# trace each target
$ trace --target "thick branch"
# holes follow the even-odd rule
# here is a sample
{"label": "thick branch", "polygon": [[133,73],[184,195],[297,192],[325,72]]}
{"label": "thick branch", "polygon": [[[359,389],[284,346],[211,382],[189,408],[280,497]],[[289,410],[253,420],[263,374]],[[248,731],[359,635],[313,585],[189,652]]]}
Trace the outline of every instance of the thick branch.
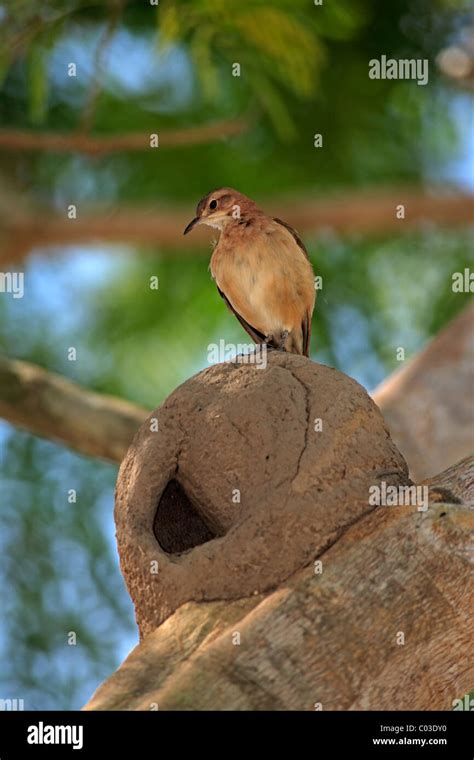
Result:
{"label": "thick branch", "polygon": [[473,434],[474,426],[474,306],[470,305],[433,339],[427,346],[401,369],[382,383],[373,395],[384,416],[393,439],[409,464],[411,477],[417,482],[428,477],[472,453],[474,438]]}
{"label": "thick branch", "polygon": [[[32,248],[69,245],[95,241],[166,246],[177,250],[200,244],[203,250],[208,249],[209,231],[197,228],[192,236],[183,237],[182,232],[194,209],[154,208],[136,210],[129,208],[115,208],[108,212],[89,212],[79,207],[77,220],[68,219],[65,212],[60,216],[47,209],[29,213],[20,211],[6,214],[0,263],[19,261]],[[265,202],[261,204],[269,213],[285,220],[303,233],[311,235],[327,228],[342,233],[374,234],[405,231],[408,227],[430,220],[442,225],[470,224],[474,214],[474,198],[468,194],[429,196],[412,190],[400,189],[384,193],[380,191],[357,195],[351,194],[326,200]],[[403,220],[396,219],[396,206],[404,203],[407,217]]]}
{"label": "thick branch", "polygon": [[46,371],[32,364],[0,357],[0,416],[12,424],[22,427],[33,433],[64,444],[80,453],[116,462],[121,462],[136,431],[147,415],[147,411],[134,404],[112,397],[91,392],[60,376]]}
{"label": "thick branch", "polygon": [[[312,565],[294,574],[274,591],[233,600],[186,603],[142,641],[113,675],[102,684],[84,709],[89,710],[150,710],[151,705],[159,705],[159,710],[449,710],[473,687],[474,667],[465,655],[473,636],[471,542],[474,514],[465,504],[434,504],[424,513],[410,507],[384,507],[376,509],[343,532],[333,545],[319,555],[322,573],[316,575]],[[454,491],[458,480],[465,484],[466,471],[472,474],[472,461],[467,461],[434,479],[443,483],[447,476]],[[233,646],[235,631],[240,633],[242,646]]]}
{"label": "thick branch", "polygon": [[430,501],[432,503],[445,501],[463,503],[469,505],[474,505],[474,456],[468,456],[463,460],[450,467],[444,471],[424,481],[424,485],[429,486]]}
{"label": "thick branch", "polygon": [[9,129],[0,130],[0,148],[11,150],[67,152],[78,152],[93,155],[124,151],[158,150],[165,148],[201,144],[242,133],[248,128],[249,122],[245,119],[237,118],[218,121],[213,123],[195,127],[172,130],[153,130],[159,137],[159,148],[151,149],[150,144],[150,133],[141,132],[137,133],[102,135],[85,134],[80,132],[62,133],[33,132],[25,130]]}

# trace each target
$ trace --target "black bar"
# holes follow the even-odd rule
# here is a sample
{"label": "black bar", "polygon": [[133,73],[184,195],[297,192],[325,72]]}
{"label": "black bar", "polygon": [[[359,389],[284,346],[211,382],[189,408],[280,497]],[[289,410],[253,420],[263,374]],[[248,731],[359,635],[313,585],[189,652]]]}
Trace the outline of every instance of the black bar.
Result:
{"label": "black bar", "polygon": [[[105,756],[104,751],[139,760],[146,757],[157,757],[173,749],[181,755],[188,748],[194,754],[224,757],[239,750],[247,754],[261,748],[267,757],[271,751],[287,754],[288,743],[292,747],[291,758],[306,755],[312,760],[322,760],[334,753],[349,758],[355,755],[377,758],[451,758],[461,760],[473,758],[473,715],[470,711],[432,712],[169,712],[164,711],[134,712],[77,712],[0,711],[0,760],[16,760],[21,757],[56,758]],[[68,740],[72,743],[46,743],[51,739],[58,741]],[[28,743],[28,736],[32,741],[42,739],[43,743]]]}

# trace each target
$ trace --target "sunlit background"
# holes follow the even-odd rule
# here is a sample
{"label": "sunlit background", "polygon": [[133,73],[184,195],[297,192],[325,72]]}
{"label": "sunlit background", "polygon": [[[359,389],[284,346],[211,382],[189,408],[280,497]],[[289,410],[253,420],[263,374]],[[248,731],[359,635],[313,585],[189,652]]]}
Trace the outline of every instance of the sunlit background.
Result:
{"label": "sunlit background", "polygon": [[[0,346],[3,354],[39,364],[94,390],[115,394],[153,409],[175,386],[207,365],[208,345],[222,338],[238,343],[249,341],[221,300],[208,272],[212,233],[207,244],[179,240],[179,247],[108,240],[57,242],[19,245],[9,226],[16,211],[48,220],[76,203],[78,214],[118,214],[121,218],[138,209],[193,213],[197,201],[214,187],[230,184],[270,209],[344,197],[348,204],[363,192],[390,192],[396,203],[404,203],[404,189],[431,194],[474,191],[472,128],[474,36],[468,3],[451,0],[335,0],[316,7],[311,0],[193,0],[178,2],[107,2],[0,0],[0,130],[97,135],[150,134],[239,119],[246,123],[237,134],[194,144],[88,155],[75,151],[26,150],[0,145],[0,236],[2,271],[25,271],[25,297],[19,300],[0,292]],[[0,698],[24,699],[26,709],[79,709],[137,641],[132,607],[119,571],[113,525],[113,490],[118,467],[75,454],[65,448],[0,422],[1,466],[1,547]],[[466,305],[467,294],[452,293],[451,274],[473,265],[471,233],[467,225],[440,225],[434,217],[414,226],[400,220],[399,228],[343,234],[329,225],[301,230],[316,272],[324,278],[313,321],[312,357],[350,374],[370,390],[398,366],[396,347],[404,347],[407,359]],[[382,56],[429,59],[429,83],[368,79],[368,60]],[[323,148],[314,148],[314,133],[323,134]],[[68,490],[77,489],[77,503],[68,503]],[[150,290],[149,280],[157,274],[160,289]],[[77,361],[68,361],[68,347],[76,347]],[[77,633],[77,646],[67,645],[70,631]],[[70,62],[76,63],[77,77],[67,76]],[[241,64],[241,77],[231,75],[235,62]]]}

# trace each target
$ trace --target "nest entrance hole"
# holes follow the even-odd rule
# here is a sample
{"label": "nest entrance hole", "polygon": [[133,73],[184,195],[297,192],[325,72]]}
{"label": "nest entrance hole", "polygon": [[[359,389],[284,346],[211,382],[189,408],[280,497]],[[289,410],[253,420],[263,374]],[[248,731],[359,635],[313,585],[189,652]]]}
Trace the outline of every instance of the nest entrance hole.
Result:
{"label": "nest entrance hole", "polygon": [[214,539],[217,535],[206,523],[178,481],[172,479],[167,485],[161,496],[155,516],[153,528],[155,536],[160,546],[166,553],[173,554],[181,553]]}

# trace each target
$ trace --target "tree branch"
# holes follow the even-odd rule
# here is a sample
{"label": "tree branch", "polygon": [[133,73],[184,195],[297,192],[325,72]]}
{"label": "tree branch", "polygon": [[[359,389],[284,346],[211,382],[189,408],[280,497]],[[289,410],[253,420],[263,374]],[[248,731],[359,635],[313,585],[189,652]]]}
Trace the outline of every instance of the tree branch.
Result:
{"label": "tree branch", "polygon": [[21,361],[0,357],[0,416],[12,424],[23,428],[34,434],[59,442],[83,454],[119,463],[123,458],[136,431],[150,412],[134,404],[117,398],[91,392],[57,374],[48,372],[35,365]]}
{"label": "tree branch", "polygon": [[467,505],[474,505],[474,456],[469,456],[442,472],[424,481],[423,484],[428,486],[429,492],[430,503],[443,502],[458,503],[463,503]]}
{"label": "tree branch", "polygon": [[472,452],[474,423],[474,365],[473,361],[474,339],[474,305],[471,304],[447,326],[420,352],[401,369],[385,380],[372,395],[382,412],[392,437],[409,464],[411,477],[418,482],[457,462]]}
{"label": "tree branch", "polygon": [[[41,132],[13,129],[2,129],[0,133],[0,147],[9,150],[67,152],[77,152],[92,155],[106,154],[111,152],[157,150],[150,147],[150,132],[119,134],[87,134],[80,132],[65,133]],[[194,127],[172,130],[153,130],[159,137],[159,149],[201,144],[240,134],[249,128],[249,120],[242,118],[219,120],[213,123]]]}
{"label": "tree branch", "polygon": [[[323,571],[317,576],[311,564],[279,583],[273,591],[225,600],[184,603],[131,652],[121,667],[102,684],[83,710],[149,710],[153,703],[161,710],[180,710],[450,710],[473,687],[474,667],[466,661],[466,652],[473,634],[471,545],[474,520],[472,509],[464,505],[433,503],[425,513],[405,506],[377,508],[345,530],[328,549],[318,555]],[[466,470],[472,472],[472,462],[466,460],[450,472],[450,482],[465,482]],[[245,647],[230,644],[235,631],[244,632]],[[344,498],[347,506],[352,502],[350,485]],[[444,483],[444,472],[437,479]]]}
{"label": "tree branch", "polygon": [[[89,212],[81,207],[76,220],[69,220],[65,213],[60,216],[47,209],[30,212],[21,211],[5,213],[0,264],[21,260],[31,248],[71,245],[80,242],[94,242],[127,243],[153,246],[160,245],[177,249],[200,245],[204,251],[208,249],[209,231],[197,228],[193,236],[183,237],[182,232],[193,210],[174,208],[151,208],[145,209],[115,208],[107,212]],[[373,234],[395,232],[399,233],[429,220],[441,225],[453,226],[471,223],[474,215],[474,196],[462,194],[430,196],[417,191],[400,188],[388,192],[374,191],[356,195],[352,193],[329,199],[302,202],[293,200],[261,203],[270,214],[286,220],[302,233],[315,234],[319,230],[329,229],[343,234],[350,233]],[[403,220],[396,218],[396,206],[404,203],[407,217]]]}

